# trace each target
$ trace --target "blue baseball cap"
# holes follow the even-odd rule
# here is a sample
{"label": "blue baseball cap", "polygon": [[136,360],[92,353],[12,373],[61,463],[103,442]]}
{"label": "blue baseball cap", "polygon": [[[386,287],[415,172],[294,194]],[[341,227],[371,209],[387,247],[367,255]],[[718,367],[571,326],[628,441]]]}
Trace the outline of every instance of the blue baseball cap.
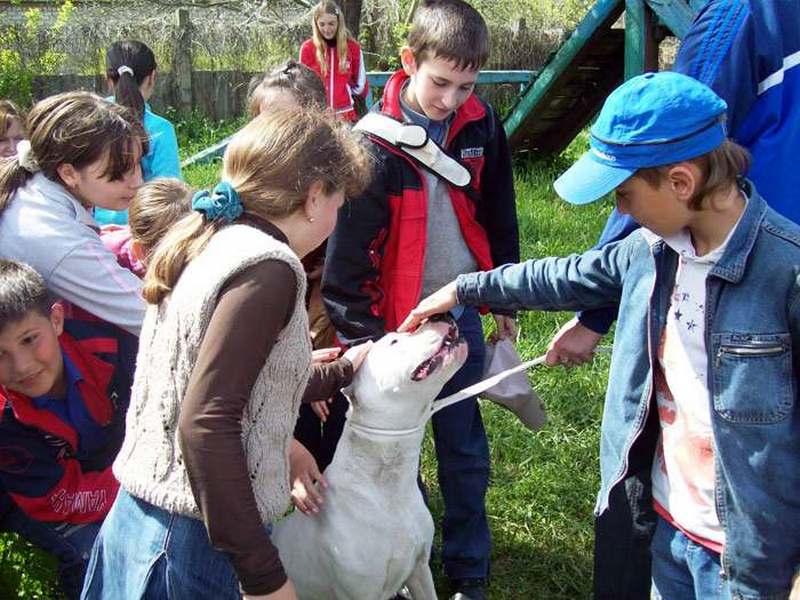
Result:
{"label": "blue baseball cap", "polygon": [[630,79],[610,94],[590,132],[590,150],[557,179],[554,185],[556,192],[569,203],[580,205],[590,203],[611,192],[641,168],[659,166],[691,159],[707,153],[718,147],[726,139],[725,116],[727,104],[707,86],[688,76],[670,71],[644,74]]}

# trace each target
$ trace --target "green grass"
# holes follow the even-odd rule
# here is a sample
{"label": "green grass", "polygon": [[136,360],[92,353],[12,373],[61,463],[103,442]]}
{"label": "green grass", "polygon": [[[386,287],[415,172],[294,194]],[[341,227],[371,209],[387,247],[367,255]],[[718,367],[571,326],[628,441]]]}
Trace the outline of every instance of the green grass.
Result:
{"label": "green grass", "polygon": [[[483,402],[483,413],[491,447],[492,475],[486,506],[493,536],[492,579],[489,596],[492,600],[520,599],[569,600],[589,598],[591,586],[593,527],[592,509],[599,484],[598,448],[602,401],[607,378],[608,356],[600,355],[593,364],[573,369],[539,367],[529,372],[530,380],[547,407],[549,422],[535,435],[522,427],[510,413],[491,403]],[[552,190],[552,182],[584,148],[586,140],[582,136],[559,158],[545,163],[516,165],[516,185],[523,259],[573,253],[593,245],[612,206],[606,203],[574,208],[559,200]],[[53,598],[52,562],[19,541],[0,536],[0,598],[14,597],[12,589],[22,598]],[[518,347],[523,360],[543,354],[552,336],[571,315],[567,313],[521,313],[520,320],[521,335]],[[423,475],[428,485],[434,517],[438,525],[443,507],[437,488],[432,443],[428,436],[423,452]],[[230,133],[231,126],[197,123],[182,129],[189,135],[203,134],[205,141],[184,152],[188,154]],[[220,166],[219,162],[186,170],[185,177],[196,187],[208,187],[218,180]],[[435,570],[440,597],[445,597],[446,585],[437,564]]]}

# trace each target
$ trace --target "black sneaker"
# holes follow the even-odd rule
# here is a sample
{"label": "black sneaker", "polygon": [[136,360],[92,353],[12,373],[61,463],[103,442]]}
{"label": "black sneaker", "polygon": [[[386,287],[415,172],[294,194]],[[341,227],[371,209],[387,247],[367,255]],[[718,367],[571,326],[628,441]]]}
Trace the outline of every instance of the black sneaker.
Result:
{"label": "black sneaker", "polygon": [[451,580],[451,589],[452,595],[449,600],[486,600],[486,580],[482,578],[464,578],[466,579]]}

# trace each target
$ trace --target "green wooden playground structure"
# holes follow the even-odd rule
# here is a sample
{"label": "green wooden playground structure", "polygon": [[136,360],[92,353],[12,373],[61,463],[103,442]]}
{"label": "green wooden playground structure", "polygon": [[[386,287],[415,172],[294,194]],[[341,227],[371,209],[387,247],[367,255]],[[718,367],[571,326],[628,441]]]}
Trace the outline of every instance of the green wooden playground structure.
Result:
{"label": "green wooden playground structure", "polygon": [[[627,77],[658,68],[658,44],[669,33],[680,38],[687,32],[696,13],[708,0],[598,0],[540,71],[482,71],[477,82],[483,84],[511,83],[520,85],[520,97],[503,121],[512,149],[544,155],[560,152],[589,122],[598,111],[608,94]],[[222,155],[230,137],[185,160],[184,166],[207,161]],[[367,74],[372,87],[382,87],[391,73],[371,72]],[[614,27],[624,12],[624,28]]]}

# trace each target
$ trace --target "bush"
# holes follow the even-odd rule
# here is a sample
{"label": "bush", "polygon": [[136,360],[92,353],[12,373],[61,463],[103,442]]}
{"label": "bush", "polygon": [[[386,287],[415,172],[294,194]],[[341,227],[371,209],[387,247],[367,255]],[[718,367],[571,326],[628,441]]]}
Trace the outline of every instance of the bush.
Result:
{"label": "bush", "polygon": [[[33,103],[32,84],[34,74],[55,74],[67,58],[66,52],[57,50],[53,43],[54,39],[59,37],[69,22],[74,9],[73,0],[65,0],[59,8],[54,21],[48,25],[44,25],[42,9],[31,8],[26,11],[24,24],[0,29],[0,98],[8,98],[23,106],[28,106]],[[19,4],[18,0],[11,4]]]}

